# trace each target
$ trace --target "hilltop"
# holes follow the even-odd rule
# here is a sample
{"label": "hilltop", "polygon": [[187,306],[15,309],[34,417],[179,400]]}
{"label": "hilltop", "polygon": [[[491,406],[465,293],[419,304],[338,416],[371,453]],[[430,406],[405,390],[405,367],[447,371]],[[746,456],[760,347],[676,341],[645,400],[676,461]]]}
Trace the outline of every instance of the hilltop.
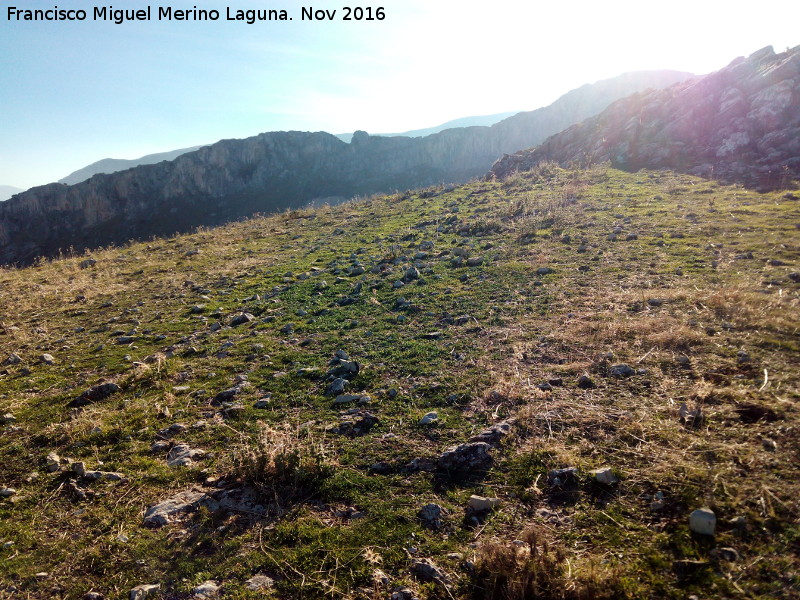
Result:
{"label": "hilltop", "polygon": [[800,209],[795,193],[761,193],[669,171],[622,172],[603,165],[568,171],[550,163],[502,179],[436,187],[256,218],[216,228],[0,271],[0,412],[2,423],[0,453],[0,595],[31,598],[383,598],[798,598],[798,385],[800,377],[797,227]]}

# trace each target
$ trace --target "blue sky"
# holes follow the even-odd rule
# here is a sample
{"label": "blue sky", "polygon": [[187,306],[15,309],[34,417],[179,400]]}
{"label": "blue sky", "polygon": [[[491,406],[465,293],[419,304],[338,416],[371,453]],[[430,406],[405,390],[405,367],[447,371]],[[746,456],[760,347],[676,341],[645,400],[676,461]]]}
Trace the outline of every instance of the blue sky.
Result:
{"label": "blue sky", "polygon": [[[265,3],[245,0],[148,3],[153,7],[219,9],[223,16],[217,22],[147,22],[117,24],[91,21],[91,8],[104,3],[82,0],[44,2],[37,0],[2,0],[0,19],[0,184],[28,187],[54,181],[83,166],[105,157],[126,158],[281,129],[389,132],[430,126],[458,117],[538,108],[579,85],[633,70],[667,68],[702,73],[721,68],[736,57],[772,44],[777,51],[799,44],[800,2],[780,1],[739,10],[734,3],[675,0],[670,3],[614,0],[550,4],[501,0],[482,3],[418,0],[363,2],[291,2],[266,4],[266,8],[286,9],[294,21],[248,24],[225,22],[225,9],[265,8]],[[16,22],[7,20],[7,8],[54,8],[85,8],[90,14],[85,22]],[[345,6],[385,7],[384,21],[341,22]],[[336,21],[301,22],[300,6],[338,11]],[[146,1],[113,3],[114,8],[137,8],[149,5]]]}

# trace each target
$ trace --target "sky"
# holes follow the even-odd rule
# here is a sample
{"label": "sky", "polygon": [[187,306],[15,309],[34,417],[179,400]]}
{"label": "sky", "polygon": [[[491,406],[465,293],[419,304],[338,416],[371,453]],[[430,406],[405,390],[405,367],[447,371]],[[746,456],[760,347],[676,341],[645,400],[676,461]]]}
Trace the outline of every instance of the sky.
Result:
{"label": "sky", "polygon": [[[557,2],[494,0],[488,1],[414,0],[263,2],[255,0],[127,1],[118,3],[77,0],[0,0],[0,184],[26,188],[51,182],[102,158],[127,158],[277,130],[398,132],[436,125],[459,117],[538,109],[575,87],[635,70],[665,68],[706,74],[770,44],[779,52],[799,44],[800,2],[780,0],[762,4],[702,0],[659,2],[617,0]],[[9,19],[8,9],[85,9],[87,20],[39,22]],[[129,9],[151,7],[151,21],[117,23],[93,20],[93,8]],[[293,20],[248,23],[226,20],[227,12],[265,7],[285,11]],[[158,21],[158,8],[219,10],[218,21]],[[343,21],[344,7],[383,8],[383,20]],[[335,12],[333,20],[301,20],[301,7]]]}

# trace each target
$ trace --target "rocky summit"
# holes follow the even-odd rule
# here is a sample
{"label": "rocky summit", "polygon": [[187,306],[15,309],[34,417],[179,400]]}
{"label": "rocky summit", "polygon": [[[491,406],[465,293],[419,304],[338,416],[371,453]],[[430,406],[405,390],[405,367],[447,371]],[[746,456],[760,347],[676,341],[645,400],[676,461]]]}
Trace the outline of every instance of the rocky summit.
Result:
{"label": "rocky summit", "polygon": [[666,168],[763,189],[779,189],[800,176],[800,46],[777,53],[769,46],[745,58],[738,58],[725,68],[704,77],[691,79],[664,89],[641,92],[616,102],[600,114],[549,138],[537,147],[503,157],[492,168],[492,176],[503,177],[516,171],[526,170],[541,162],[551,160],[563,164],[585,164],[609,161],[616,167],[628,170],[644,168]]}

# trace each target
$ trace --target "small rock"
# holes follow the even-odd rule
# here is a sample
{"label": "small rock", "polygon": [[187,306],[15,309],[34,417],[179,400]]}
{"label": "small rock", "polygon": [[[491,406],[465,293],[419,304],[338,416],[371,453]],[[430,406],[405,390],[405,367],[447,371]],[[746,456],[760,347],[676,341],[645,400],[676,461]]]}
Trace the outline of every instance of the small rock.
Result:
{"label": "small rock", "polygon": [[96,402],[104,400],[114,394],[119,392],[121,388],[116,383],[106,383],[97,385],[85,391],[70,404],[73,406],[84,406]]}
{"label": "small rock", "polygon": [[608,468],[601,468],[590,471],[590,473],[597,482],[606,485],[612,485],[618,481],[617,477],[613,474],[612,469]]}
{"label": "small rock", "polygon": [[171,467],[180,467],[178,466],[188,467],[192,465],[194,461],[205,456],[205,451],[191,448],[188,444],[178,444],[173,447],[167,456],[167,464]]}
{"label": "small rock", "polygon": [[183,513],[189,512],[195,509],[204,498],[204,494],[200,492],[190,491],[185,491],[179,493],[172,497],[148,508],[144,516],[144,524],[148,526],[161,527],[166,525]]}
{"label": "small rock", "polygon": [[438,412],[432,411],[424,415],[419,421],[419,425],[427,425],[438,422]]}
{"label": "small rock", "polygon": [[333,380],[327,387],[325,393],[326,396],[338,396],[342,395],[345,391],[346,387],[349,386],[349,381],[345,379],[340,377]]}
{"label": "small rock", "polygon": [[16,422],[16,417],[11,413],[6,413],[1,416],[0,417],[0,425],[10,424]]}
{"label": "small rock", "polygon": [[251,314],[246,312],[242,312],[242,313],[233,317],[230,323],[231,326],[237,326],[251,322],[255,320],[255,316]]}
{"label": "small rock", "polygon": [[82,597],[82,600],[105,600],[105,596],[99,592],[95,592],[91,591],[93,592],[89,592],[85,593]]}
{"label": "small rock", "polygon": [[713,536],[715,532],[716,522],[716,517],[713,511],[708,508],[701,508],[694,511],[690,514],[689,523],[690,529],[694,532],[703,535]]}
{"label": "small rock", "polygon": [[437,467],[442,470],[452,472],[467,473],[489,469],[493,463],[493,459],[490,453],[491,446],[485,442],[473,442],[452,447],[445,451],[437,460]]}
{"label": "small rock", "polygon": [[578,482],[578,469],[573,467],[564,468],[551,470],[548,474],[548,482],[555,487],[569,487],[576,486]]}
{"label": "small rock", "polygon": [[5,488],[0,489],[0,497],[4,498],[8,498],[16,494],[17,493],[16,489],[7,487]]}
{"label": "small rock", "polygon": [[577,383],[579,388],[584,389],[590,389],[596,387],[596,385],[593,381],[588,375],[584,374],[579,377]]}
{"label": "small rock", "polygon": [[547,275],[553,273],[552,269],[548,267],[539,267],[536,272],[538,276],[539,275],[542,276]]}
{"label": "small rock", "polygon": [[650,504],[650,511],[656,512],[662,510],[666,505],[664,494],[662,491],[657,491],[654,495],[652,500]]}
{"label": "small rock", "polygon": [[270,589],[274,587],[275,581],[266,575],[258,574],[246,580],[245,584],[246,588],[251,591],[257,591]]}
{"label": "small rock", "polygon": [[622,364],[613,365],[610,370],[610,375],[616,377],[625,378],[630,377],[636,374],[636,371],[627,364],[621,363]]}
{"label": "small rock", "polygon": [[129,600],[144,600],[149,597],[156,595],[160,590],[160,584],[145,584],[134,587],[129,593]]}
{"label": "small rock", "polygon": [[52,473],[58,471],[60,467],[61,461],[60,457],[54,452],[50,452],[46,457],[46,468],[47,472]]}
{"label": "small rock", "polygon": [[471,495],[468,501],[468,505],[471,510],[475,512],[482,512],[496,509],[500,504],[500,499],[496,498],[489,498],[476,495]]}
{"label": "small rock", "polygon": [[411,569],[415,576],[417,576],[420,580],[428,582],[435,582],[444,585],[449,583],[449,579],[445,572],[438,567],[429,559],[418,559],[414,561]]}
{"label": "small rock", "polygon": [[42,363],[49,365],[54,365],[55,363],[55,359],[52,355],[45,353],[40,356],[39,359]]}
{"label": "small rock", "polygon": [[412,590],[406,587],[402,587],[393,591],[391,596],[391,600],[418,600]]}
{"label": "small rock", "polygon": [[5,366],[9,366],[19,364],[23,361],[20,356],[14,353],[13,353],[8,356],[8,358],[2,363],[4,367]]}
{"label": "small rock", "polygon": [[220,588],[219,584],[215,581],[208,580],[195,587],[191,592],[197,600],[215,598],[219,595]]}
{"label": "small rock", "polygon": [[440,505],[433,503],[429,503],[424,506],[418,511],[417,516],[425,527],[436,531],[442,527],[442,518],[444,511]]}

